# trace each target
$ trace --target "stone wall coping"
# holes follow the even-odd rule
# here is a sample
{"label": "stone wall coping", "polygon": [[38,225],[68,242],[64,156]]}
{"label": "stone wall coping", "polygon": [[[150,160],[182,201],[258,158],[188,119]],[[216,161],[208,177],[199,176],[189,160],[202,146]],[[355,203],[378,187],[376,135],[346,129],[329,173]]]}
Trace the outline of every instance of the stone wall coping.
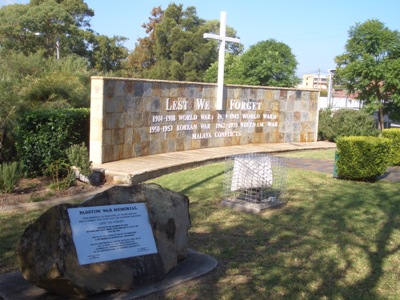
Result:
{"label": "stone wall coping", "polygon": [[[204,86],[207,85],[216,87],[218,83],[196,82],[182,81],[160,80],[154,79],[132,78],[115,77],[97,76],[92,76],[91,79],[113,80],[122,81],[135,81],[148,82],[155,83],[153,82],[164,83],[180,84],[191,85],[200,85]],[[308,91],[312,92],[319,91],[319,89],[310,88],[296,87],[290,87],[292,88],[284,87],[262,86],[250,85],[228,84],[223,85],[227,87],[248,88],[257,89],[274,90],[278,89],[283,90],[293,90]]]}

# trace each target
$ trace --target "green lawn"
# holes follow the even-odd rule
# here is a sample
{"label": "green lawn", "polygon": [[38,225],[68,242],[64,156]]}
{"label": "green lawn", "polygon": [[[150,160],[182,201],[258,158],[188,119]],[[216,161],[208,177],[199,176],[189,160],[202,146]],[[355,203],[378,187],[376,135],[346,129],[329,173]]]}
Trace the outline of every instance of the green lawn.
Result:
{"label": "green lawn", "polygon": [[154,181],[166,187],[187,194],[192,202],[190,210],[193,226],[190,232],[190,247],[213,256],[220,262],[219,269],[204,279],[186,289],[182,286],[167,294],[167,299],[173,299],[177,295],[184,295],[192,299],[381,299],[396,299],[400,293],[400,185],[386,182],[364,183],[337,180],[328,174],[298,170],[289,170],[287,188],[283,196],[288,204],[278,210],[269,211],[257,216],[220,208],[222,193],[221,188],[224,167],[222,163],[214,165],[186,171],[160,178]]}
{"label": "green lawn", "polygon": [[[184,193],[189,196],[192,225],[189,234],[189,247],[215,257],[219,263],[217,269],[197,280],[169,290],[161,295],[151,296],[147,299],[332,299],[399,299],[400,289],[400,184],[387,182],[365,183],[337,180],[328,174],[292,169],[288,173],[287,188],[283,194],[286,205],[281,208],[254,215],[234,211],[220,206],[223,195],[222,183],[224,174],[224,163],[217,163],[164,176],[152,181],[167,188]],[[0,267],[3,272],[15,268],[12,257],[12,250],[27,221],[20,221],[25,218],[32,219],[35,215],[23,213],[13,215],[1,214],[0,233],[1,246]]]}
{"label": "green lawn", "polygon": [[334,161],[335,155],[335,149],[329,149],[325,150],[297,151],[293,151],[281,153],[277,153],[276,155],[285,157],[302,158],[308,158],[324,160]]}

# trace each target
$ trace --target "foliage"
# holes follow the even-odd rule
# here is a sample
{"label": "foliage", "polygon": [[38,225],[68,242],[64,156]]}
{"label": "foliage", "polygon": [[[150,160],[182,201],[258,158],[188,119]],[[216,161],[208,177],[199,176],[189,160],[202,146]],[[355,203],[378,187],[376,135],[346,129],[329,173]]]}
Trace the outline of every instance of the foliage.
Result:
{"label": "foliage", "polygon": [[321,90],[320,93],[320,97],[327,97],[328,95],[328,91],[326,90]]}
{"label": "foliage", "polygon": [[104,73],[116,70],[121,67],[122,61],[126,59],[127,55],[127,49],[121,45],[125,38],[115,36],[111,38],[95,33],[90,28],[90,17],[94,16],[94,11],[82,0],[31,0],[29,4],[24,5],[18,4],[2,6],[0,9],[0,48],[3,52],[21,52],[26,55],[38,52],[41,50],[45,52],[45,56],[55,58],[58,51],[61,58],[72,54],[84,58],[97,70]]}
{"label": "foliage", "polygon": [[[148,36],[139,39],[134,51],[129,56],[127,66],[134,76],[157,79],[196,81],[202,81],[204,73],[211,64],[217,60],[217,52],[218,42],[213,40],[207,40],[203,38],[203,33],[217,33],[219,21],[206,21],[198,17],[195,7],[191,6],[184,9],[182,5],[171,3],[164,12],[160,7],[153,8],[149,22],[142,25],[145,29]],[[228,50],[233,53],[238,54],[242,49],[242,45],[228,45]],[[228,27],[226,33],[235,38],[236,33],[233,29]]]}
{"label": "foliage", "polygon": [[21,167],[19,162],[14,162],[10,163],[4,163],[0,164],[0,193],[11,193],[15,187],[18,183],[22,175]]}
{"label": "foliage", "polygon": [[[243,73],[243,65],[241,61],[241,56],[238,56],[228,53],[225,55],[224,70],[224,84],[245,84],[245,79]],[[205,82],[211,82],[216,83],[218,78],[218,61],[216,61],[207,69],[205,73],[203,78]]]}
{"label": "foliage", "polygon": [[13,144],[10,138],[10,135],[7,134],[8,130],[8,123],[10,123],[10,120],[14,112],[15,108],[16,107],[10,107],[10,109],[7,116],[3,110],[4,108],[0,110],[0,163],[11,160],[11,159],[15,154],[15,150],[13,146]]}
{"label": "foliage", "polygon": [[142,24],[142,26],[145,30],[147,36],[143,38],[138,38],[138,42],[135,46],[133,52],[129,54],[128,59],[127,67],[135,76],[140,78],[144,77],[144,71],[152,66],[155,62],[155,43],[156,39],[155,34],[155,29],[156,25],[160,23],[162,19],[163,11],[160,6],[152,9],[151,14],[152,15],[148,18],[150,22]]}
{"label": "foliage", "polygon": [[319,140],[328,140],[334,142],[339,138],[345,136],[376,136],[380,133],[376,128],[374,118],[369,114],[361,110],[341,109],[334,112],[328,109],[328,110],[320,110],[319,121],[318,136]]}
{"label": "foliage", "polygon": [[333,111],[329,109],[322,109],[319,111],[318,130],[318,140],[320,141],[327,140],[332,141],[334,140],[335,132],[332,126],[332,119]]}
{"label": "foliage", "polygon": [[391,139],[392,143],[391,158],[391,165],[398,166],[400,165],[400,129],[396,128],[392,128],[388,129],[384,129],[382,132],[383,137]]}
{"label": "foliage", "polygon": [[69,56],[63,57],[58,61],[52,58],[45,58],[42,52],[31,54],[27,56],[21,53],[11,52],[0,56],[0,152],[1,154],[0,161],[10,161],[16,159],[14,147],[15,141],[15,133],[16,123],[21,113],[43,107],[47,108],[66,107],[88,107],[90,94],[90,74],[86,60],[82,58],[74,56]]}
{"label": "foliage", "polygon": [[87,68],[87,63],[84,59],[74,56],[68,56],[57,62],[51,59],[47,59],[44,66],[42,67],[43,73],[39,76],[26,76],[22,81],[22,86],[19,92],[20,97],[33,106],[36,107],[88,107],[90,102],[90,73]]}
{"label": "foliage", "polygon": [[372,137],[342,137],[337,140],[337,145],[339,158],[337,164],[339,177],[347,179],[358,180],[375,180],[376,177],[384,174],[390,162],[391,144],[391,140],[386,138]]}
{"label": "foliage", "polygon": [[287,87],[294,87],[298,82],[296,74],[297,62],[295,57],[292,53],[290,47],[283,43],[271,39],[266,41],[262,41],[250,47],[250,49],[243,54],[241,58],[241,62],[243,66],[243,72],[242,76],[245,80],[244,84],[268,86]]}
{"label": "foliage", "polygon": [[26,114],[20,119],[18,131],[18,138],[17,149],[22,163],[30,176],[33,176],[45,173],[53,162],[58,161],[67,161],[66,149],[75,144],[79,144],[83,142],[88,142],[89,132],[89,109],[62,109],[60,110],[44,110],[36,111]]}
{"label": "foliage", "polygon": [[393,31],[386,27],[380,21],[372,19],[367,21],[362,24],[358,23],[350,29],[345,53],[335,58],[337,65],[337,71],[336,76],[346,83],[346,87],[350,93],[357,93],[359,99],[363,100],[364,105],[370,112],[379,111],[379,129],[383,131],[384,125],[384,121],[383,117],[386,112],[393,119],[399,119],[398,113],[400,106],[400,33],[397,31]]}
{"label": "foliage", "polygon": [[104,35],[96,35],[91,39],[93,45],[89,59],[91,66],[99,72],[107,73],[108,72],[116,72],[122,69],[124,62],[128,55],[128,50],[123,46],[123,42],[127,40],[127,38],[119,36],[108,37]]}
{"label": "foliage", "polygon": [[[300,81],[295,74],[297,66],[297,62],[295,56],[291,53],[291,49],[285,44],[271,39],[269,40],[260,42],[252,46],[240,56],[226,55],[225,60],[225,82],[232,84],[242,84],[264,86],[293,87]],[[217,82],[218,66],[218,62],[214,62],[206,72],[204,77],[205,81],[212,82]]]}
{"label": "foliage", "polygon": [[89,155],[88,150],[85,144],[86,143],[83,143],[79,145],[73,145],[69,148],[66,151],[69,161],[70,162],[72,166],[76,166],[80,171],[82,175],[88,176],[90,175],[92,166],[92,162],[89,159]]}
{"label": "foliage", "polygon": [[50,163],[47,168],[46,172],[50,175],[52,179],[52,183],[50,187],[56,190],[64,190],[74,185],[75,181],[75,175],[73,171],[70,169],[71,165],[65,161],[63,160],[55,160]]}
{"label": "foliage", "polygon": [[[40,1],[32,1],[28,4],[24,5],[19,4],[3,6],[0,10],[0,17],[2,21],[0,28],[0,43],[3,48],[27,54],[36,52],[40,49],[45,49],[48,56],[55,56],[56,44],[56,40],[60,39],[60,52],[67,54],[76,53],[79,55],[84,55],[86,51],[83,38],[79,39],[77,35],[80,34],[80,27],[86,28],[89,24],[87,18],[94,15],[93,10],[89,9],[84,1],[80,0],[64,0],[60,1],[46,0]],[[34,35],[39,32],[42,36]]]}

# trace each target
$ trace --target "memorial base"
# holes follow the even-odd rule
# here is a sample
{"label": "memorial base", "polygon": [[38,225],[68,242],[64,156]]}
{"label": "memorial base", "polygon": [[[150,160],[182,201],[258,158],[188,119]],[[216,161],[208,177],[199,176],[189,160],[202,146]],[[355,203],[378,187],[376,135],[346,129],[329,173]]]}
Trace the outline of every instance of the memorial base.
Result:
{"label": "memorial base", "polygon": [[271,209],[279,207],[285,204],[286,203],[279,200],[276,200],[272,202],[267,202],[253,203],[238,199],[226,199],[221,202],[221,205],[224,207],[230,208],[234,210],[239,211],[255,214],[258,214],[263,211],[269,209]]}

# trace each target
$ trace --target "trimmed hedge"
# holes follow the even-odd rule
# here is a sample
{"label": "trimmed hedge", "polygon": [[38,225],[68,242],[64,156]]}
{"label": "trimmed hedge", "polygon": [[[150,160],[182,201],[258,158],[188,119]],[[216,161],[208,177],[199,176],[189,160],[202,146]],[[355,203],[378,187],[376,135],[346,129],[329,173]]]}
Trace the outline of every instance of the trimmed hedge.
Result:
{"label": "trimmed hedge", "polygon": [[89,133],[90,111],[86,108],[81,108],[77,109],[41,110],[25,114],[19,121],[19,126],[17,130],[18,141],[16,146],[20,160],[29,176],[41,175],[45,173],[50,165],[55,161],[67,161],[68,159],[66,152],[68,148],[75,144],[88,143],[89,139]]}
{"label": "trimmed hedge", "polygon": [[338,174],[339,178],[368,181],[376,180],[376,177],[384,174],[385,173],[390,161],[391,145],[391,140],[387,138],[369,137],[342,137],[337,140],[337,145],[339,157],[337,162]]}
{"label": "trimmed hedge", "polygon": [[390,161],[390,165],[395,166],[399,166],[400,164],[400,129],[396,128],[392,128],[388,129],[384,129],[382,132],[383,137],[391,139],[392,143],[392,148]]}

